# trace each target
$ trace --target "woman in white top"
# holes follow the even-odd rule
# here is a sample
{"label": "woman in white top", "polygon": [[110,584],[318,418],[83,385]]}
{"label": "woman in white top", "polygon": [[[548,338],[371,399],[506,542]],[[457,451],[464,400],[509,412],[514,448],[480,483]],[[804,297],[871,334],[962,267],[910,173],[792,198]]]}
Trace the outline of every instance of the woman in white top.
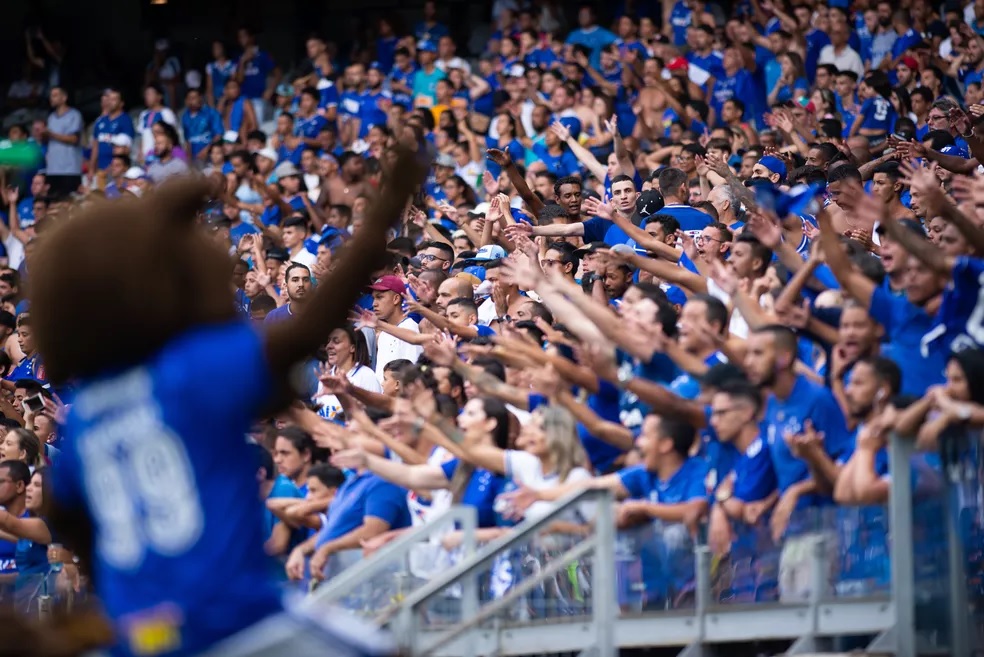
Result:
{"label": "woman in white top", "polygon": [[[343,373],[353,386],[377,393],[381,393],[382,389],[379,382],[370,366],[370,356],[364,333],[348,325],[332,331],[326,347],[327,355],[326,363],[329,375]],[[315,396],[316,403],[321,407],[323,416],[332,419],[343,409],[336,395],[325,393],[323,384],[319,383],[318,390]]]}
{"label": "woman in white top", "polygon": [[[505,449],[490,443],[439,443],[461,459],[479,468],[506,475],[516,485],[538,490],[562,484],[592,478],[586,466],[588,461],[576,433],[576,421],[567,410],[556,406],[540,406],[532,414],[530,420],[522,428],[515,444],[522,450]],[[559,519],[552,528],[562,531],[579,532],[590,522],[594,514],[593,504],[582,504]],[[553,503],[533,504],[523,515],[524,520],[544,515],[553,508]]]}

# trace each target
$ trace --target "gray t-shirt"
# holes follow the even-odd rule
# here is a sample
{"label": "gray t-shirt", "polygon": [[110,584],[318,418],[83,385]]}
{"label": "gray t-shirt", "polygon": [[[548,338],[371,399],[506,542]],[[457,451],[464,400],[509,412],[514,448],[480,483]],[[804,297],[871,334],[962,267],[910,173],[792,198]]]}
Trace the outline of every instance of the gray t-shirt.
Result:
{"label": "gray t-shirt", "polygon": [[170,177],[184,174],[189,172],[189,167],[184,161],[172,156],[166,163],[156,160],[150,164],[147,170],[147,174],[154,183],[158,184]]}
{"label": "gray t-shirt", "polygon": [[[81,175],[83,159],[81,141],[76,145],[65,144],[49,138],[46,159],[46,175]],[[82,115],[77,109],[69,108],[64,114],[60,115],[56,112],[52,112],[47,119],[47,127],[50,132],[62,135],[81,135],[84,125]]]}

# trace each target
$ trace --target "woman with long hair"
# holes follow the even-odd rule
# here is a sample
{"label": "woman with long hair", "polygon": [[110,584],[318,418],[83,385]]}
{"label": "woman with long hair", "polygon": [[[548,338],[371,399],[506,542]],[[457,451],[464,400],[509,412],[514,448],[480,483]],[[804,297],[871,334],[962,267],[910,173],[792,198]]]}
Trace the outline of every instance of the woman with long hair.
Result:
{"label": "woman with long hair", "polygon": [[796,52],[786,52],[777,57],[781,69],[781,73],[773,88],[769,93],[768,100],[770,106],[789,101],[800,96],[807,94],[810,86],[806,78],[802,58]]}
{"label": "woman with long hair", "polygon": [[40,441],[32,431],[22,428],[16,428],[7,432],[0,444],[0,461],[15,460],[24,463],[33,470],[44,465],[44,454],[43,447]]}
{"label": "woman with long hair", "polygon": [[25,485],[25,512],[19,516],[4,510],[0,510],[0,537],[16,541],[17,578],[15,585],[15,598],[18,609],[29,611],[36,606],[34,600],[41,594],[45,579],[49,572],[48,547],[52,542],[52,535],[47,522],[41,515],[46,469],[38,468],[32,475],[22,462],[6,462],[0,470],[0,476],[4,475],[15,485]]}
{"label": "woman with long hair", "polygon": [[[334,330],[326,346],[326,373],[332,375],[344,374],[346,378],[353,386],[376,393],[382,393],[382,389],[372,369],[371,357],[365,333],[350,325]],[[336,396],[327,392],[319,381],[318,390],[313,399],[319,406],[321,416],[332,419],[343,410],[341,404]]]}

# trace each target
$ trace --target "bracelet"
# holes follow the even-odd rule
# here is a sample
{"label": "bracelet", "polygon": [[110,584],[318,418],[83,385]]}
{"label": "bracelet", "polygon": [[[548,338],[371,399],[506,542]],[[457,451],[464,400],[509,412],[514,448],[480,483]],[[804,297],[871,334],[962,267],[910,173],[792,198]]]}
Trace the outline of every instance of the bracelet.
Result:
{"label": "bracelet", "polygon": [[425,420],[420,417],[416,417],[412,425],[412,432],[415,437],[419,437],[423,429],[425,424]]}

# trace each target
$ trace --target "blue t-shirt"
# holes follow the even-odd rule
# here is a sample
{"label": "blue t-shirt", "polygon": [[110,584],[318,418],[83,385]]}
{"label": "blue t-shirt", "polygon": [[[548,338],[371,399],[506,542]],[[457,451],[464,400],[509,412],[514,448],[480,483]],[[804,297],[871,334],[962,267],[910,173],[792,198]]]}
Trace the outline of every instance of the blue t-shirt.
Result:
{"label": "blue t-shirt", "polygon": [[6,378],[11,381],[15,381],[19,379],[32,379],[43,384],[46,383],[44,367],[39,353],[32,356],[23,358],[14,368]]}
{"label": "blue t-shirt", "polygon": [[984,345],[984,304],[982,292],[984,279],[984,259],[968,256],[961,256],[955,259],[951,282],[945,289],[941,306],[938,313],[938,323],[926,338],[930,340],[941,340],[943,348],[955,351]]}
{"label": "blue t-shirt", "polygon": [[211,75],[213,83],[213,92],[214,100],[217,101],[222,97],[226,83],[235,73],[237,69],[237,63],[231,59],[223,63],[217,61],[213,61],[207,64],[206,69],[207,74]]}
{"label": "blue t-shirt", "polygon": [[897,59],[901,56],[910,48],[923,40],[921,35],[915,29],[911,28],[902,35],[897,38],[892,45],[891,52],[893,59]]}
{"label": "blue t-shirt", "polygon": [[894,126],[897,119],[897,115],[893,107],[889,101],[880,96],[876,96],[865,100],[860,109],[859,114],[862,118],[861,128],[883,131],[887,133],[894,129]]}
{"label": "blue t-shirt", "polygon": [[133,139],[135,135],[134,126],[131,118],[127,113],[121,112],[118,116],[114,117],[103,115],[98,118],[93,127],[93,141],[97,143],[97,169],[102,170],[108,169],[112,161],[113,147],[111,140],[114,135],[126,135]]}
{"label": "blue t-shirt", "polygon": [[617,473],[630,498],[663,504],[679,504],[698,499],[706,499],[707,493],[706,487],[707,465],[700,458],[688,458],[674,474],[666,481],[660,480],[657,474],[649,471],[641,464],[622,469]]}
{"label": "blue t-shirt", "polygon": [[693,17],[693,13],[686,3],[681,0],[677,0],[673,6],[670,16],[670,22],[672,26],[672,34],[673,44],[678,47],[686,45],[687,28],[692,25]]}
{"label": "blue t-shirt", "polygon": [[[304,495],[290,479],[283,475],[278,475],[274,481],[273,487],[267,499],[282,498],[299,499],[303,499]],[[264,509],[264,529],[267,540],[272,533],[273,529],[280,521],[269,509]]]}
{"label": "blue t-shirt", "polygon": [[[261,338],[246,323],[236,322],[193,329],[174,338],[147,362],[131,369],[80,382],[68,417],[62,455],[54,462],[53,493],[60,505],[82,506],[92,519],[95,535],[94,563],[96,591],[108,616],[118,622],[119,654],[129,654],[131,642],[151,629],[173,633],[176,649],[166,654],[194,654],[282,609],[279,594],[268,577],[270,564],[263,550],[263,504],[258,498],[257,461],[243,441],[258,411],[269,400],[271,376]],[[216,385],[199,385],[207,379]]]}
{"label": "blue t-shirt", "polygon": [[532,151],[536,158],[542,161],[549,172],[555,174],[558,178],[573,175],[578,175],[580,172],[580,164],[577,158],[570,149],[565,147],[559,156],[551,155],[544,144],[536,143],[532,147]]}
{"label": "blue t-shirt", "polygon": [[[834,460],[849,449],[850,438],[843,413],[829,389],[812,382],[803,376],[798,376],[787,399],[781,400],[771,393],[768,399],[762,424],[777,477],[779,490],[782,494],[791,486],[809,477],[809,470],[806,463],[793,455],[784,439],[787,434],[799,434],[804,430],[805,422],[811,420],[815,432],[823,434],[825,450]],[[809,506],[820,501],[813,496],[801,496],[800,506]]]}
{"label": "blue t-shirt", "polygon": [[765,498],[777,489],[778,483],[770,452],[762,438],[758,437],[745,452],[738,457],[734,464],[734,483],[733,494],[735,498],[744,502],[755,502]]}
{"label": "blue t-shirt", "polygon": [[17,570],[15,557],[16,549],[16,542],[0,539],[0,575],[9,575],[16,574]]}
{"label": "blue t-shirt", "polygon": [[692,51],[687,53],[686,58],[690,63],[706,71],[715,78],[722,78],[725,74],[723,64],[723,58],[721,54],[712,50],[708,55],[702,56]]}
{"label": "blue t-shirt", "polygon": [[598,71],[600,68],[600,52],[602,48],[617,41],[616,35],[606,29],[597,26],[593,26],[589,28],[580,28],[572,31],[568,36],[566,43],[573,45],[581,45],[587,48],[591,51],[590,58],[590,65]]}
{"label": "blue t-shirt", "polygon": [[401,529],[411,525],[411,517],[406,501],[407,491],[371,473],[363,473],[349,478],[338,490],[328,512],[327,524],[321,529],[316,542],[317,548],[349,533],[363,524],[365,517],[370,516],[386,522],[390,530]]}
{"label": "blue t-shirt", "polygon": [[268,77],[275,66],[273,59],[265,51],[257,50],[256,54],[245,66],[243,70],[243,78],[241,88],[242,98],[251,99],[261,98],[266,90]]}
{"label": "blue t-shirt", "polygon": [[222,123],[222,118],[218,111],[208,106],[203,106],[198,112],[194,113],[186,109],[181,116],[181,124],[185,139],[189,145],[192,157],[195,157],[224,134],[224,129]]}
{"label": "blue t-shirt", "polygon": [[[494,509],[495,498],[499,495],[505,482],[505,477],[483,469],[475,469],[472,473],[461,499],[460,504],[476,507],[478,514],[478,527],[496,527],[496,515]],[[459,464],[459,459],[453,459],[440,465],[449,483],[452,479]]]}
{"label": "blue t-shirt", "polygon": [[657,214],[665,214],[674,217],[679,222],[681,230],[693,236],[698,234],[714,220],[710,216],[688,205],[677,204],[665,205]]}
{"label": "blue t-shirt", "polygon": [[868,313],[885,329],[886,341],[881,354],[896,361],[902,373],[901,393],[922,396],[928,387],[945,382],[944,372],[948,351],[942,340],[925,339],[938,321],[922,308],[913,304],[904,296],[895,296],[884,287],[875,288]]}
{"label": "blue t-shirt", "polygon": [[16,543],[15,556],[18,576],[46,574],[50,567],[47,556],[48,545],[29,540],[21,537]]}
{"label": "blue t-shirt", "polygon": [[758,118],[758,91],[755,86],[755,81],[747,70],[741,69],[732,76],[723,75],[715,80],[711,93],[710,104],[714,109],[719,119],[724,103],[735,98],[740,100],[745,104],[744,120],[748,120],[753,117]]}

